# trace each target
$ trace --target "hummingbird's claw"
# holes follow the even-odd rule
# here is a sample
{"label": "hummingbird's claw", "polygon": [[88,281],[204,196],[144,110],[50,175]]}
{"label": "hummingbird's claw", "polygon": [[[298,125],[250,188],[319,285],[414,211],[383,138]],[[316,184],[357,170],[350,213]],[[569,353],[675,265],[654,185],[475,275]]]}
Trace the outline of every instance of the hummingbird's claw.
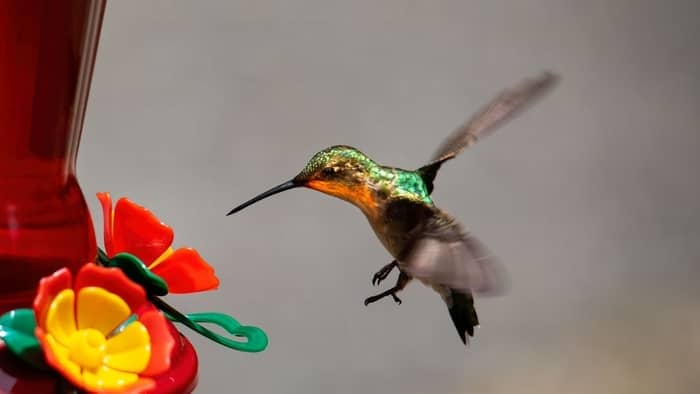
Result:
{"label": "hummingbird's claw", "polygon": [[377,286],[389,275],[390,271],[391,270],[386,270],[382,269],[374,274],[372,280],[372,282],[373,286]]}
{"label": "hummingbird's claw", "polygon": [[388,264],[383,267],[373,275],[372,282],[373,285],[376,286],[380,284],[384,279],[386,279],[391,272],[396,266],[397,268],[397,264],[396,260],[393,260],[392,262]]}
{"label": "hummingbird's claw", "polygon": [[[375,302],[387,296],[391,295],[393,299],[396,303],[400,305],[402,303],[401,299],[396,296],[396,293],[402,290],[411,279],[407,274],[401,271],[395,286],[391,288],[373,296],[367,298],[364,302],[365,306]],[[393,262],[384,267],[382,270],[386,269],[390,271],[391,270],[391,266],[396,265],[396,261]]]}
{"label": "hummingbird's claw", "polygon": [[391,295],[394,301],[395,302],[399,305],[401,305],[402,301],[393,291],[393,289],[390,289],[389,291],[378,294],[374,296],[369,297],[364,301],[364,305],[367,306],[370,304],[375,302],[389,295]]}

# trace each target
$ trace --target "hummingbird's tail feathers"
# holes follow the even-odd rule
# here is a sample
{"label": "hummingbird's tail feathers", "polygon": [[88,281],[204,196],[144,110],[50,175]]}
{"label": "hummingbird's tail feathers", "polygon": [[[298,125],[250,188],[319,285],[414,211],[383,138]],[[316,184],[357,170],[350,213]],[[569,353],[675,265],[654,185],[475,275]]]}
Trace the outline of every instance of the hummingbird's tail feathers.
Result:
{"label": "hummingbird's tail feathers", "polygon": [[468,342],[467,336],[474,337],[474,328],[478,326],[479,322],[475,307],[473,298],[470,293],[464,293],[450,288],[447,295],[444,299],[448,307],[450,316],[459,335],[463,343],[467,346]]}
{"label": "hummingbird's tail feathers", "polygon": [[456,156],[474,143],[490,134],[507,121],[519,114],[549,91],[557,84],[559,77],[551,72],[544,72],[531,79],[527,79],[510,89],[503,91],[456,130],[444,141],[433,156],[430,162],[442,162]]}

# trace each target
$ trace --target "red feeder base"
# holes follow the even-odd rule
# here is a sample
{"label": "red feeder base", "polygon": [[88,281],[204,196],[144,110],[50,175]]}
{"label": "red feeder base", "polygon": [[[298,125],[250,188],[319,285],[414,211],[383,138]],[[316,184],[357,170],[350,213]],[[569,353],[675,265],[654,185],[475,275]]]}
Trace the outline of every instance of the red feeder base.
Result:
{"label": "red feeder base", "polygon": [[[55,373],[38,371],[28,366],[22,361],[15,357],[0,340],[0,394],[17,394],[60,393],[61,385],[58,377]],[[159,394],[174,393],[191,393],[197,385],[198,362],[195,350],[187,338],[179,333],[180,343],[173,351],[172,366],[167,372],[155,377],[156,385],[150,393]],[[176,329],[171,325],[172,330]]]}

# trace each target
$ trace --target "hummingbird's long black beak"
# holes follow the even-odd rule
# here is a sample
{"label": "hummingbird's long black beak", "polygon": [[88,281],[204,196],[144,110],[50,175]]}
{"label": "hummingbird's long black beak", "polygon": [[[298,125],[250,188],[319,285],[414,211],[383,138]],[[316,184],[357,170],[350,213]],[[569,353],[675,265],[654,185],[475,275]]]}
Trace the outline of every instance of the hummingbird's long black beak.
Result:
{"label": "hummingbird's long black beak", "polygon": [[227,216],[231,215],[261,200],[284,191],[301,186],[301,183],[293,179],[294,180],[287,181],[264,192],[244,203],[236,207],[229,212]]}

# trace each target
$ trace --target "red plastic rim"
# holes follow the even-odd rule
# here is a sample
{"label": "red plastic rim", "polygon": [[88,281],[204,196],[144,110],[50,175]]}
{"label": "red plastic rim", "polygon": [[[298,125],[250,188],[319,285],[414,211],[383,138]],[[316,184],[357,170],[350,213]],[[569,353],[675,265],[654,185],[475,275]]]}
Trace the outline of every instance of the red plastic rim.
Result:
{"label": "red plastic rim", "polygon": [[[11,354],[2,341],[0,341],[0,394],[29,394],[58,392],[59,382],[54,373],[37,371],[28,366]],[[195,349],[187,338],[177,332],[174,326],[170,323],[170,327],[179,339],[178,344],[173,350],[172,365],[168,371],[156,377],[156,386],[150,393],[158,394],[181,393],[191,393],[196,387],[198,380],[198,359]]]}

